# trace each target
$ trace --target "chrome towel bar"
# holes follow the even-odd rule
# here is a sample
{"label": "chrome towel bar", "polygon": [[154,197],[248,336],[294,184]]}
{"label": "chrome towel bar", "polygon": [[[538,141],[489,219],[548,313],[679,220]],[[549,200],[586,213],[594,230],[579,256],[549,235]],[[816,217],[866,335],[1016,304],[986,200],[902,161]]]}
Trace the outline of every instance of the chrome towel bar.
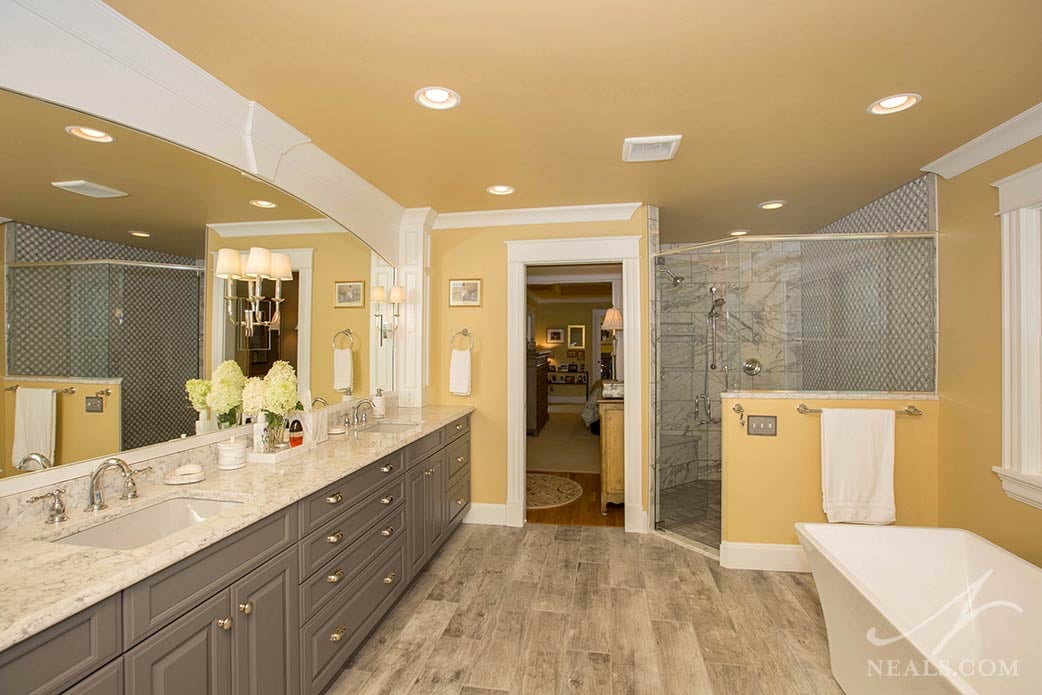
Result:
{"label": "chrome towel bar", "polygon": [[[54,393],[59,394],[76,394],[76,388],[71,386],[66,388],[58,389],[51,389]],[[17,391],[21,386],[17,384],[12,386],[6,387],[2,390],[9,392]]]}
{"label": "chrome towel bar", "polygon": [[[909,405],[904,408],[895,410],[896,413],[900,414],[904,414],[912,416],[920,416],[924,414],[923,411],[918,408],[914,405]],[[796,406],[796,411],[801,414],[820,414],[823,410],[810,408],[801,403]]]}

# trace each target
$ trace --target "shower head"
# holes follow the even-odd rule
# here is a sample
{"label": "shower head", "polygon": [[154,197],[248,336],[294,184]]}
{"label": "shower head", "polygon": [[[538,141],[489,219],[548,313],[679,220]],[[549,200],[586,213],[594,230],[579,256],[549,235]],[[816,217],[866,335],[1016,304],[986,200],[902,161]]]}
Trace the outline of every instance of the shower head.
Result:
{"label": "shower head", "polygon": [[711,318],[715,318],[720,316],[719,309],[725,305],[726,301],[722,296],[718,296],[718,288],[712,286],[710,290],[712,301],[711,307],[708,316]]}
{"label": "shower head", "polygon": [[675,288],[685,281],[685,277],[676,275],[676,274],[664,266],[660,269],[667,274],[672,278],[672,287]]}

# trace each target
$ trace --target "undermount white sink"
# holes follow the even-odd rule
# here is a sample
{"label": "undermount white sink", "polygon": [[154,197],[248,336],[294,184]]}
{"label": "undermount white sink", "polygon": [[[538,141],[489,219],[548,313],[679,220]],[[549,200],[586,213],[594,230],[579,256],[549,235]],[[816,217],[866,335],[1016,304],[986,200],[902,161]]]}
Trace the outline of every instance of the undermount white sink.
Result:
{"label": "undermount white sink", "polygon": [[359,430],[361,433],[402,433],[416,428],[420,425],[401,423],[379,423],[367,426]]}
{"label": "undermount white sink", "polygon": [[169,499],[151,506],[113,519],[54,541],[60,543],[119,550],[129,550],[147,545],[186,528],[193,526],[241,504],[235,501],[183,497]]}

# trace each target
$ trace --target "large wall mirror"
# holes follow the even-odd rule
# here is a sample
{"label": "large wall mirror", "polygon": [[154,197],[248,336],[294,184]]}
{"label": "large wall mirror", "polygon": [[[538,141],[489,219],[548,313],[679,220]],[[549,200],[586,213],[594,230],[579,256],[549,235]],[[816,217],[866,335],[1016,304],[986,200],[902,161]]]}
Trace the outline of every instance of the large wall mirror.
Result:
{"label": "large wall mirror", "polygon": [[[198,153],[108,121],[0,89],[0,147],[5,165],[0,170],[0,229],[3,233],[3,375],[0,396],[0,484],[3,479],[195,435],[199,418],[185,394],[186,380],[207,377],[220,362],[233,359],[247,376],[263,376],[275,360],[289,361],[300,373],[300,395],[331,402],[393,388],[394,306],[385,300],[372,302],[374,287],[394,288],[394,269],[354,235],[281,190]],[[217,272],[219,256],[227,262],[234,254],[244,269],[267,254],[265,277],[252,283]],[[350,382],[334,371],[334,346],[352,348]]]}

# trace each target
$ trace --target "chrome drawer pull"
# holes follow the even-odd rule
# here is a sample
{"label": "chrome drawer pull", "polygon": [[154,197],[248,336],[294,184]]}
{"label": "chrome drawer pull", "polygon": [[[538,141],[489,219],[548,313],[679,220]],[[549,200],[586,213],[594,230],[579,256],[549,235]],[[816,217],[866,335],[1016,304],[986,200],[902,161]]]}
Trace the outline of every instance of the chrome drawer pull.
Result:
{"label": "chrome drawer pull", "polygon": [[386,505],[392,504],[394,500],[394,496],[389,495],[380,499],[381,504]]}
{"label": "chrome drawer pull", "polygon": [[461,498],[456,500],[456,504],[459,506],[463,506],[465,502],[463,498]]}
{"label": "chrome drawer pull", "polygon": [[464,457],[459,456],[461,457],[456,457],[456,462],[461,464],[465,461]]}
{"label": "chrome drawer pull", "polygon": [[326,497],[326,503],[332,505],[338,504],[342,501],[343,497],[340,492],[336,492],[332,495]]}
{"label": "chrome drawer pull", "polygon": [[232,628],[233,622],[231,617],[225,617],[227,618],[217,619],[216,623],[218,627],[225,631],[228,631]]}
{"label": "chrome drawer pull", "polygon": [[387,537],[391,536],[394,532],[395,531],[394,527],[390,527],[390,526],[380,531],[382,536]]}
{"label": "chrome drawer pull", "polygon": [[341,641],[347,632],[347,626],[342,625],[334,632],[329,636],[329,641],[333,642],[337,642]]}
{"label": "chrome drawer pull", "polygon": [[394,471],[394,466],[392,465],[385,465],[380,468],[381,472],[387,474],[385,473],[390,473]]}
{"label": "chrome drawer pull", "polygon": [[345,575],[344,570],[338,568],[334,573],[327,576],[326,579],[327,583],[335,584],[339,582]]}
{"label": "chrome drawer pull", "polygon": [[252,614],[254,609],[254,605],[252,601],[245,601],[247,602],[240,603],[238,607],[240,612],[248,616]]}
{"label": "chrome drawer pull", "polygon": [[332,544],[338,544],[344,537],[342,532],[338,531],[326,537],[327,543]]}
{"label": "chrome drawer pull", "polygon": [[392,572],[383,579],[384,583],[389,585],[393,583],[396,578],[396,573]]}
{"label": "chrome drawer pull", "polygon": [[429,477],[430,476],[435,472],[435,468],[429,468],[424,471],[424,475]]}
{"label": "chrome drawer pull", "polygon": [[463,429],[464,425],[462,423],[455,425],[455,429],[458,431]]}

